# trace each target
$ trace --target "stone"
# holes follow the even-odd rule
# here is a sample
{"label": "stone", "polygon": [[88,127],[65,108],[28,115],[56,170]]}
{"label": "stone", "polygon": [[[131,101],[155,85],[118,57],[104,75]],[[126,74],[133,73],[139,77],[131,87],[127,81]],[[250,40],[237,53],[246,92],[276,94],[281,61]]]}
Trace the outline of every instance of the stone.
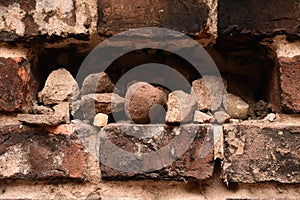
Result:
{"label": "stone", "polygon": [[70,103],[68,102],[63,102],[53,107],[54,111],[54,115],[56,115],[61,116],[64,120],[65,123],[70,123]]}
{"label": "stone", "polygon": [[259,118],[263,118],[267,116],[268,114],[268,104],[262,100],[258,101],[255,105],[255,109],[254,107],[255,113]]}
{"label": "stone", "polygon": [[69,72],[65,69],[61,68],[50,73],[50,74],[47,79],[44,87],[41,92],[38,93],[38,95],[39,101],[45,105],[49,105],[58,104],[62,102],[71,102],[72,100],[76,100],[79,94],[79,89],[78,85],[76,81]]}
{"label": "stone", "polygon": [[[5,58],[0,56],[0,100],[0,112],[30,112],[32,109],[32,102],[35,98],[37,87],[36,83],[30,71],[30,65],[27,60],[21,57]],[[0,52],[1,55],[4,52]]]}
{"label": "stone", "polygon": [[51,126],[45,127],[45,130],[49,132],[50,133],[58,135],[56,134],[62,134],[67,136],[71,136],[76,130],[76,126],[73,124],[60,124],[62,125],[55,126]]}
{"label": "stone", "polygon": [[[209,8],[205,1],[199,0],[195,1],[191,0],[185,0],[184,2],[174,1],[174,2],[154,0],[155,1],[148,0],[137,2],[133,5],[124,1],[118,1],[104,0],[99,2],[98,34],[114,34],[134,28],[151,27],[164,27],[184,33],[194,34],[200,31],[200,27],[204,25],[207,21]],[[150,5],[152,9],[147,9]],[[174,16],[178,16],[175,19]]]}
{"label": "stone", "polygon": [[95,93],[112,93],[114,89],[114,84],[111,80],[109,76],[104,72],[99,73],[91,74],[85,78],[83,83],[81,91],[81,95],[83,95]]}
{"label": "stone", "polygon": [[54,110],[46,106],[43,106],[35,104],[34,106],[33,104],[33,113],[36,114],[45,114],[50,115],[54,114]]}
{"label": "stone", "polygon": [[249,111],[249,105],[239,97],[233,94],[229,93],[228,93],[225,98],[226,98],[226,111],[230,116],[231,118],[240,119],[247,119]]}
{"label": "stone", "polygon": [[107,125],[108,123],[108,115],[102,113],[98,113],[94,118],[94,120],[93,125],[99,127],[103,127]]}
{"label": "stone", "polygon": [[94,117],[97,113],[110,114],[113,112],[119,112],[123,110],[124,108],[124,98],[121,97],[116,94],[112,93],[105,93],[101,94],[90,94],[82,96],[81,101],[81,106],[83,110],[84,118],[90,120],[94,118]]}
{"label": "stone", "polygon": [[58,125],[66,122],[64,116],[60,115],[56,115],[40,114],[18,114],[17,118],[18,118],[19,121],[24,123],[29,124],[41,126],[51,126]]}
{"label": "stone", "polygon": [[230,119],[230,114],[229,116],[226,112],[222,111],[218,111],[214,113],[214,119],[215,119],[217,123],[222,124],[226,123],[224,122],[228,123]]}
{"label": "stone", "polygon": [[211,177],[213,173],[213,161],[214,157],[213,152],[213,137],[210,125],[190,124],[183,125],[179,128],[162,124],[149,124],[145,125],[135,124],[109,124],[102,129],[100,135],[100,151],[99,155],[101,163],[100,167],[103,180],[113,180],[136,179],[136,177],[149,179],[176,180],[183,180],[193,179],[202,180]]}
{"label": "stone", "polygon": [[200,111],[196,110],[194,114],[194,120],[193,120],[194,122],[203,123],[208,123],[212,122],[213,117],[208,114],[204,113]]}
{"label": "stone", "polygon": [[[209,111],[209,110],[213,111],[219,108],[221,105],[223,97],[223,94],[225,94],[227,87],[227,82],[226,80],[219,77],[213,76],[203,76],[205,77],[193,81],[192,86],[191,94],[195,94],[198,100],[198,110],[203,111]],[[211,91],[208,89],[211,88]]]}
{"label": "stone", "polygon": [[[300,2],[292,0],[280,0],[272,1],[264,0],[257,2],[254,0],[245,1],[227,0],[220,0],[218,3],[218,31],[219,37],[226,36],[236,39],[237,37],[242,35],[265,36],[265,35],[270,36],[275,33],[282,32],[289,34],[296,35],[300,36],[300,31],[296,28],[300,23],[296,20],[300,14]],[[287,12],[286,7],[290,8]]]}
{"label": "stone", "polygon": [[[153,106],[158,105],[160,105],[165,106],[165,105],[167,101],[167,94],[161,90],[156,88],[148,83],[142,82],[137,82],[139,83],[132,84],[128,89],[125,98],[125,105],[124,107],[125,113],[129,119],[136,123],[145,124],[149,123],[152,121],[149,115],[149,112]],[[151,117],[154,119],[161,116],[154,116],[155,112]],[[161,114],[160,112],[157,114]]]}
{"label": "stone", "polygon": [[265,121],[274,122],[274,121],[276,118],[276,114],[272,113],[268,114],[264,119]]}
{"label": "stone", "polygon": [[224,125],[224,135],[225,139],[224,150],[224,156],[222,173],[222,177],[226,182],[251,183],[275,181],[282,183],[300,183],[299,163],[300,159],[299,158],[300,151],[299,147],[300,131],[299,121],[292,124],[288,121],[281,123],[262,123],[258,121],[254,122],[249,122],[245,121],[238,124],[228,124]]}
{"label": "stone", "polygon": [[71,102],[70,109],[71,114],[73,117],[74,118],[82,118],[81,114],[82,114],[81,104],[81,100],[79,100]]}
{"label": "stone", "polygon": [[49,135],[48,132],[40,128],[36,128],[25,126],[16,125],[14,126],[0,126],[0,135],[3,140],[0,145],[0,180],[11,179],[36,180],[70,179],[85,181],[86,179],[86,174],[87,158],[82,145],[78,141],[72,140],[69,138],[56,135]]}
{"label": "stone", "polygon": [[193,95],[188,94],[182,91],[176,90],[178,91],[171,92],[168,96],[167,107],[166,122],[169,123],[174,123],[189,122],[193,121],[194,117],[194,113],[197,108],[197,100],[195,96]]}

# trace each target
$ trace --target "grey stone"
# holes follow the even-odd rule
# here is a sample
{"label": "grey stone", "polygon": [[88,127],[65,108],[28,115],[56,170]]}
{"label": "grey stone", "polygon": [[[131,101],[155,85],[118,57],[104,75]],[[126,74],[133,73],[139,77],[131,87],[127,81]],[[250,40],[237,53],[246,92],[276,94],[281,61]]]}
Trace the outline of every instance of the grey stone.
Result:
{"label": "grey stone", "polygon": [[214,117],[217,123],[222,124],[226,122],[229,122],[230,117],[231,116],[226,113],[227,112],[222,111],[218,111],[214,113]]}
{"label": "grey stone", "polygon": [[50,105],[57,104],[63,102],[71,102],[72,100],[76,100],[79,94],[79,89],[78,85],[76,81],[69,72],[65,69],[61,68],[52,72],[48,77],[46,81],[45,85],[41,92],[38,93],[38,95],[39,101],[45,105]]}
{"label": "grey stone", "polygon": [[197,101],[195,96],[194,98],[194,96],[178,90],[170,93],[168,99],[167,103],[167,107],[166,122],[168,123],[172,123],[189,122],[193,121],[194,115],[194,113],[197,108]]}
{"label": "grey stone", "polygon": [[96,93],[112,93],[114,89],[114,84],[110,79],[110,78],[105,72],[101,72],[101,73],[90,74],[90,75],[86,77],[83,83],[81,91],[81,95],[91,94]]}
{"label": "grey stone", "polygon": [[90,94],[82,96],[81,100],[81,104],[83,111],[84,118],[90,120],[94,118],[94,117],[97,113],[110,114],[113,112],[119,112],[123,110],[124,108],[124,98],[121,97],[116,94],[112,93],[105,93],[101,94]]}
{"label": "grey stone", "polygon": [[230,116],[231,118],[240,119],[247,119],[249,110],[249,105],[243,100],[239,97],[233,94],[228,93],[225,98],[226,98],[226,111]]}

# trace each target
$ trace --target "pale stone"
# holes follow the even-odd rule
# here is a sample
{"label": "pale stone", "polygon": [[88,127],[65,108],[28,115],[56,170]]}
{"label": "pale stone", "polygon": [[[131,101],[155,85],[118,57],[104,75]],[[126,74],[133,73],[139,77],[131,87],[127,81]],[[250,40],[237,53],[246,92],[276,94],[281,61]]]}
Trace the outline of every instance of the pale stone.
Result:
{"label": "pale stone", "polygon": [[210,76],[203,76],[205,77],[193,81],[192,86],[191,94],[195,94],[197,98],[198,102],[198,110],[202,111],[206,111],[210,110],[213,111],[219,108],[221,105],[223,99],[223,95],[226,91],[227,87],[227,82],[226,80],[221,78],[222,77]]}
{"label": "pale stone", "polygon": [[166,122],[169,123],[173,123],[188,122],[193,121],[194,113],[197,108],[197,101],[195,97],[194,96],[178,90],[170,93],[168,98],[167,105],[168,110],[167,111],[166,118]]}
{"label": "pale stone", "polygon": [[249,111],[249,106],[244,100],[237,96],[233,94],[229,93],[228,93],[225,98],[226,98],[226,110],[228,114],[229,114],[231,118],[240,119],[247,119]]}
{"label": "pale stone", "polygon": [[276,114],[272,113],[268,114],[264,119],[265,121],[274,122],[274,121],[276,118]]}
{"label": "pale stone", "polygon": [[78,85],[76,81],[69,72],[65,69],[61,68],[52,72],[48,77],[46,81],[45,85],[42,91],[38,93],[39,101],[41,102],[45,105],[50,105],[57,104],[63,102],[71,102],[72,100],[76,100],[79,94],[79,89]]}
{"label": "pale stone", "polygon": [[108,123],[108,115],[102,113],[98,113],[94,118],[93,125],[99,127],[103,127],[107,125]]}
{"label": "pale stone", "polygon": [[210,123],[212,121],[213,117],[207,114],[200,111],[196,110],[194,114],[194,122],[203,123]]}

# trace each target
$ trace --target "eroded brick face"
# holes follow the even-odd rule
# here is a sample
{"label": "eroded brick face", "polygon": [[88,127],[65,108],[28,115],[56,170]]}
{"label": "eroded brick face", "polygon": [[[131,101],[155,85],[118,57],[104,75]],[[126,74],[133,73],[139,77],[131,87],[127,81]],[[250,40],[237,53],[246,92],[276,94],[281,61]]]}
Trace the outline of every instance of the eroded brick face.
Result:
{"label": "eroded brick face", "polygon": [[99,11],[98,32],[101,34],[112,34],[121,32],[131,28],[152,27],[162,27],[171,29],[186,33],[195,33],[199,31],[202,26],[206,23],[208,15],[208,8],[205,2],[201,0],[193,0],[177,1],[173,0],[169,1],[161,1],[157,0],[153,1],[149,0],[142,1],[124,0],[102,0],[98,1],[99,7]]}
{"label": "eroded brick face", "polygon": [[292,0],[263,0],[259,1],[255,0],[242,1],[238,0],[220,0],[218,3],[218,29],[220,35],[231,35],[231,37],[240,34],[265,35],[270,35],[277,32],[283,31],[292,34],[300,35],[299,22],[297,19],[300,14],[300,2]]}
{"label": "eroded brick face", "polygon": [[29,68],[30,68],[30,64],[22,58],[0,58],[0,95],[1,93],[0,100],[0,112],[10,112],[23,111],[28,112],[31,108],[31,101],[35,98],[36,86]]}
{"label": "eroded brick face", "polygon": [[253,183],[267,181],[276,181],[284,183],[300,183],[300,177],[299,165],[300,161],[300,152],[299,148],[300,132],[299,126],[295,125],[294,126],[278,125],[269,125],[245,123],[240,125],[225,125],[224,130],[225,142],[224,147],[225,157],[223,165],[223,178],[229,181],[243,183]]}
{"label": "eroded brick face", "polygon": [[[187,178],[204,179],[211,177],[213,172],[213,139],[210,125],[185,125],[181,127],[172,127],[164,125],[116,125],[112,124],[105,127],[102,133],[100,148],[101,173],[103,179],[109,180],[120,179],[133,179],[146,178],[182,180]],[[142,154],[146,157],[132,157],[128,154],[122,154],[121,149],[122,149],[135,155]],[[163,169],[150,170],[155,167],[160,167]],[[169,160],[174,162],[166,164]],[[111,144],[115,145],[113,149]]]}
{"label": "eroded brick face", "polygon": [[51,136],[44,130],[37,128],[32,128],[27,126],[13,125],[8,126],[0,126],[0,179],[25,179],[29,180],[46,179],[64,178],[85,179],[86,155],[81,144],[71,140],[61,135],[55,136]]}
{"label": "eroded brick face", "polygon": [[279,57],[277,61],[279,69],[280,75],[280,87],[282,92],[281,95],[281,104],[282,110],[287,112],[294,113],[300,113],[300,56],[296,56],[291,58]]}

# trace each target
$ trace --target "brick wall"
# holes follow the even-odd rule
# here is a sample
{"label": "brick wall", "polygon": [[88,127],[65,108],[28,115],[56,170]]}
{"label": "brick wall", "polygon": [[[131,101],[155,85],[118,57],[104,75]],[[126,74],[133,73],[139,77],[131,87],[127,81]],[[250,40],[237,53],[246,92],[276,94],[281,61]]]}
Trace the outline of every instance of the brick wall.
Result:
{"label": "brick wall", "polygon": [[[300,196],[300,94],[300,2],[291,0],[270,1],[204,0],[171,1],[111,0],[71,0],[61,1],[37,0],[23,1],[8,0],[0,2],[0,195],[0,199],[191,199],[259,199],[263,198],[296,199]],[[81,64],[94,47],[121,32],[141,27],[163,27],[183,33],[202,46],[210,55],[226,82],[226,92],[235,94],[234,104],[227,103],[227,115],[222,122],[212,110],[200,110],[188,95],[184,111],[193,113],[197,110],[202,119],[187,120],[183,126],[173,123],[163,123],[145,124],[145,120],[137,123],[113,123],[112,107],[126,114],[126,88],[121,88],[115,101],[116,105],[111,104],[116,80],[132,67],[151,62],[170,65],[181,73],[194,88],[199,77],[189,64],[172,53],[153,49],[134,51],[111,64],[106,73],[100,75],[100,86],[94,84],[97,77],[83,80],[75,79]],[[108,43],[110,56],[116,54],[117,50],[127,48],[128,43],[121,43],[125,39],[121,37],[115,42]],[[163,95],[151,86],[146,86],[157,95],[161,95],[163,100],[146,103],[163,103],[170,108],[173,102],[164,102]],[[249,105],[246,117],[240,117],[242,111],[234,105]],[[99,63],[104,65],[101,60],[95,60],[86,75],[92,74]],[[176,37],[168,40],[166,46],[178,46]],[[118,145],[122,150],[129,152],[125,157],[110,144]],[[90,113],[90,102],[97,112],[103,114],[94,119],[95,112]],[[238,109],[238,117],[233,117],[230,106]],[[150,32],[137,37],[154,37],[156,33]],[[194,49],[190,42],[184,49]],[[95,92],[88,91],[90,87],[97,87]],[[145,153],[150,153],[148,157],[138,157]],[[145,107],[146,102],[136,107]]]}

